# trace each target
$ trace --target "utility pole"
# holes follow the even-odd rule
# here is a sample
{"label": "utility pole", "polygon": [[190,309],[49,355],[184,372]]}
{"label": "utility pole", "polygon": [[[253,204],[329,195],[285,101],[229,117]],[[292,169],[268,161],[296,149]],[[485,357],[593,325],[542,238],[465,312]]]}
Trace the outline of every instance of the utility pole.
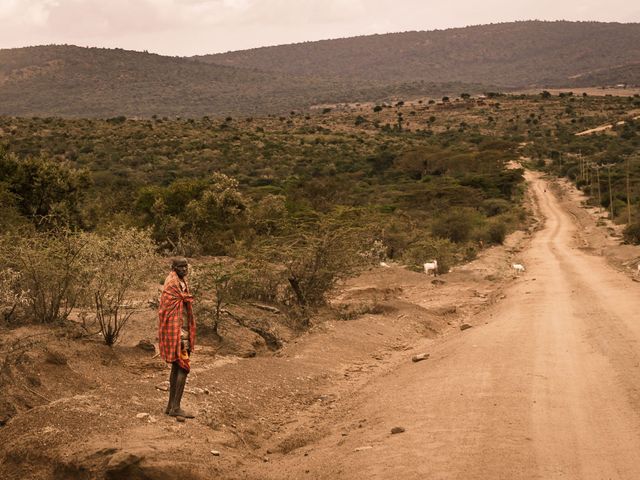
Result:
{"label": "utility pole", "polygon": [[562,170],[562,152],[559,152],[559,160],[560,174]]}
{"label": "utility pole", "polygon": [[591,160],[587,158],[585,161],[585,167],[586,183],[589,184],[591,183]]}
{"label": "utility pole", "polygon": [[627,156],[626,163],[626,188],[627,210],[627,214],[628,218],[627,223],[629,226],[631,223],[631,214],[630,191],[630,156]]}
{"label": "utility pole", "polygon": [[597,188],[598,196],[598,207],[602,209],[601,185],[600,187],[600,170],[603,166],[596,164],[592,166],[596,171]]}
{"label": "utility pole", "polygon": [[583,180],[584,180],[585,177],[584,172],[584,161],[581,152],[579,152],[578,157],[579,161],[580,173],[580,179]]}
{"label": "utility pole", "polygon": [[608,175],[608,186],[609,190],[610,210],[610,218],[613,222],[614,217],[613,198],[611,180],[611,167],[615,165],[616,164],[605,164],[607,165],[603,165],[606,169],[607,167]]}

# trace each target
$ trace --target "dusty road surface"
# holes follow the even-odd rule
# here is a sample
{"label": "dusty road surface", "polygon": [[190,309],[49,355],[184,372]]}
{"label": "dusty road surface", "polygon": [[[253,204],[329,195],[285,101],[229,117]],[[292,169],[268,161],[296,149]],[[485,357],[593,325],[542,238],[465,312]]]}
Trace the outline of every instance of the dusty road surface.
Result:
{"label": "dusty road surface", "polygon": [[[423,345],[432,356],[420,363],[407,362],[372,380],[343,407],[330,434],[300,454],[281,457],[250,472],[257,478],[433,479],[640,479],[640,301],[637,284],[612,268],[601,258],[578,249],[575,225],[571,215],[564,211],[543,180],[529,173],[530,186],[537,197],[539,213],[544,219],[543,227],[534,235],[528,248],[519,257],[527,270],[505,292],[507,297],[473,319],[474,328]],[[392,427],[404,427],[404,433],[391,434]]]}

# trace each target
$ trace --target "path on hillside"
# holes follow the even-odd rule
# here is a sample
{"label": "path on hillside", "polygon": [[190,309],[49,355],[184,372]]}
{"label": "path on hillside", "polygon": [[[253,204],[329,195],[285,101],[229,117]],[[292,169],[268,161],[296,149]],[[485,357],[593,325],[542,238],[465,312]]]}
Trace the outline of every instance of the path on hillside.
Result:
{"label": "path on hillside", "polygon": [[[608,266],[605,260],[577,248],[577,230],[570,214],[564,211],[543,180],[531,173],[527,176],[545,222],[521,257],[528,271],[506,290],[506,298],[474,319],[474,328],[430,344],[430,359],[415,364],[408,361],[389,373],[373,380],[346,405],[342,421],[334,425],[334,432],[300,455],[287,455],[252,472],[260,478],[423,479],[640,479],[640,373],[640,301],[637,284]],[[406,432],[392,436],[389,430],[397,425],[405,428]]]}
{"label": "path on hillside", "polygon": [[[600,126],[582,131],[575,134],[577,136],[583,136],[608,130],[612,129],[614,126],[614,124],[605,124]],[[627,122],[623,121],[619,121],[615,123],[615,126],[623,125]],[[636,120],[640,119],[640,116],[635,116],[632,120]]]}

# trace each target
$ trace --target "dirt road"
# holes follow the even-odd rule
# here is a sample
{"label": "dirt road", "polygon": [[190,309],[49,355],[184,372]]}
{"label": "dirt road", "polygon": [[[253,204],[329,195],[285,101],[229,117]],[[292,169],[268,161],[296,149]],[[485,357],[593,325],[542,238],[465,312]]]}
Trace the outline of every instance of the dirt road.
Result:
{"label": "dirt road", "polygon": [[[574,135],[578,136],[583,136],[610,130],[614,127],[614,124],[606,124],[600,126],[579,132]],[[619,121],[615,123],[615,126],[623,125],[627,122],[623,121]],[[640,119],[640,116],[635,116],[632,120],[636,120]]]}
{"label": "dirt road", "polygon": [[[588,254],[578,248],[575,224],[539,177],[528,175],[544,223],[520,258],[527,270],[506,292],[506,298],[474,319],[472,329],[424,345],[432,355],[427,361],[416,363],[406,362],[384,376],[373,379],[344,407],[333,433],[299,455],[284,456],[252,473],[262,478],[421,479],[640,479],[640,334],[638,285],[609,266],[603,258]],[[398,425],[407,431],[393,435],[389,432]]]}

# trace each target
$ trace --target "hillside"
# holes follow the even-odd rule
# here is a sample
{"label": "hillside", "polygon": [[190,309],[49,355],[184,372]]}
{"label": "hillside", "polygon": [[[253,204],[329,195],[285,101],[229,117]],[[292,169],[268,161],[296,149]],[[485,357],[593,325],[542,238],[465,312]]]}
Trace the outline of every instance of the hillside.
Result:
{"label": "hillside", "polygon": [[637,83],[640,58],[640,24],[557,22],[518,22],[427,32],[411,32],[312,42],[189,58],[171,57],[119,49],[84,48],[73,46],[45,46],[0,50],[0,115],[105,117],[118,116],[210,116],[279,114],[316,105],[346,102],[380,102],[427,96],[459,95],[463,92],[478,93],[490,90],[529,87],[561,87]]}
{"label": "hillside", "polygon": [[73,46],[41,46],[0,50],[0,115],[37,116],[79,116],[104,117],[124,115],[149,117],[153,115],[204,116],[248,115],[286,112],[320,103],[383,99],[393,95],[440,95],[464,90],[481,91],[481,86],[470,86],[449,82],[443,85],[423,82],[400,82],[390,85],[352,80],[342,81],[317,77],[293,76],[288,73],[266,73],[251,67],[236,67],[219,65],[182,58],[116,49],[84,48]]}
{"label": "hillside", "polygon": [[[366,36],[263,48],[198,57],[202,60],[228,66],[249,67],[295,75],[318,75],[354,79],[371,79],[383,82],[408,81],[418,79],[433,82],[449,81],[472,82],[508,86],[545,85],[550,84],[566,86],[571,84],[571,77],[593,71],[640,61],[640,24],[599,23],[595,22],[549,22],[531,21],[486,25],[427,32],[409,32]],[[607,82],[618,82],[614,74]]]}
{"label": "hillside", "polygon": [[191,115],[198,114],[223,115],[236,110],[230,105],[242,105],[242,111],[249,113],[269,108],[282,109],[298,102],[300,93],[317,86],[310,80],[301,86],[281,75],[261,73],[248,69],[205,64],[184,59],[130,51],[64,46],[43,46],[0,51],[0,113],[19,115],[86,115],[90,116],[131,115]]}

